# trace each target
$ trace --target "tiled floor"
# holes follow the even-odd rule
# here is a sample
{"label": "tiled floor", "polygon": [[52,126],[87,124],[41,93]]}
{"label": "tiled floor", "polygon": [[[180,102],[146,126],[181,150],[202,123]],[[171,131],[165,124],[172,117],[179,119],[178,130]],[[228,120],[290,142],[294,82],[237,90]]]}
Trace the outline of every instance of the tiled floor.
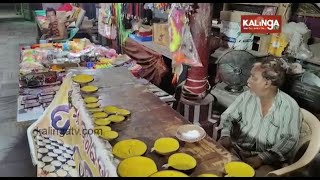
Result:
{"label": "tiled floor", "polygon": [[28,126],[25,124],[18,124],[16,120],[18,84],[18,64],[20,55],[18,50],[19,44],[30,44],[35,42],[36,32],[36,27],[34,23],[23,20],[13,12],[3,11],[0,10],[0,176],[20,176],[24,177],[36,175],[36,170],[31,161],[26,131]]}

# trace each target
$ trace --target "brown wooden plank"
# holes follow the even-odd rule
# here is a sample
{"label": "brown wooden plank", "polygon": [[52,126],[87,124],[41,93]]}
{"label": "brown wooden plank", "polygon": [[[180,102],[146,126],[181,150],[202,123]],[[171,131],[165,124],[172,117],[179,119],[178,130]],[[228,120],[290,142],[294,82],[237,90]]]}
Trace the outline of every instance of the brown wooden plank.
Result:
{"label": "brown wooden plank", "polygon": [[231,3],[234,4],[245,5],[260,6],[277,6],[275,7],[279,6],[280,3]]}
{"label": "brown wooden plank", "polygon": [[320,14],[304,13],[300,12],[297,12],[299,13],[295,13],[299,16],[303,16],[314,17],[318,17],[319,19],[320,15]]}
{"label": "brown wooden plank", "polygon": [[282,24],[285,25],[289,21],[291,13],[291,3],[279,3],[279,5],[277,11],[277,15],[281,15],[282,17]]}
{"label": "brown wooden plank", "polygon": [[[110,142],[112,145],[124,139],[135,138],[142,140],[147,144],[148,148],[147,152],[145,156],[152,158],[156,163],[160,171],[162,166],[167,163],[168,156],[161,156],[150,152],[155,140],[162,137],[174,137],[179,126],[190,123],[178,113],[152,93],[147,90],[147,86],[135,84],[121,84],[123,85],[100,89],[97,95],[99,95],[101,107],[108,105],[115,105],[130,110],[132,114],[127,120],[117,124],[111,124],[110,127],[119,133],[119,137],[115,140]],[[196,176],[201,173],[217,173],[218,175],[222,175],[223,167],[225,163],[237,159],[207,135],[203,140],[197,143],[189,144],[182,143],[179,152],[185,152],[193,156],[197,160],[198,165],[192,175]],[[115,80],[117,71],[111,71],[105,70],[95,74],[95,78],[100,80],[104,77],[107,77],[103,83],[110,83]],[[128,82],[132,81],[128,76]],[[97,82],[96,85],[100,86]],[[122,78],[124,79],[123,73]]]}

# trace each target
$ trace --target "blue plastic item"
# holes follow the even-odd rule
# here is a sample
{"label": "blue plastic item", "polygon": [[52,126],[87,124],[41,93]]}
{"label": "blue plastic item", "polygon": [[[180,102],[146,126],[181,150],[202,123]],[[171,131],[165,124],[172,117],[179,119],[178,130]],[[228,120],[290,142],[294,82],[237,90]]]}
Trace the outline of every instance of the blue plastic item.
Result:
{"label": "blue plastic item", "polygon": [[40,40],[40,42],[39,40],[40,44],[46,44],[47,42],[47,40]]}
{"label": "blue plastic item", "polygon": [[88,69],[93,69],[94,65],[94,62],[87,62],[87,64],[86,65]]}
{"label": "blue plastic item", "polygon": [[67,42],[63,43],[63,50],[68,51],[70,50],[69,45],[69,44],[70,43]]}
{"label": "blue plastic item", "polygon": [[135,34],[130,34],[129,37],[137,41],[143,42],[148,41],[152,41],[152,36],[144,37],[138,36]]}

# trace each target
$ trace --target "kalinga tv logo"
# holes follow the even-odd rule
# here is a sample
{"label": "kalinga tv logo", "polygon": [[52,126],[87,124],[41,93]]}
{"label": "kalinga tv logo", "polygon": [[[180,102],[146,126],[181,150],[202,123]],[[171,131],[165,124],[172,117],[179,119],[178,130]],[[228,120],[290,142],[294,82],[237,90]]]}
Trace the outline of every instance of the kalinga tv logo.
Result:
{"label": "kalinga tv logo", "polygon": [[281,33],[281,16],[277,15],[242,15],[241,18],[241,33],[258,33],[262,34],[275,33]]}

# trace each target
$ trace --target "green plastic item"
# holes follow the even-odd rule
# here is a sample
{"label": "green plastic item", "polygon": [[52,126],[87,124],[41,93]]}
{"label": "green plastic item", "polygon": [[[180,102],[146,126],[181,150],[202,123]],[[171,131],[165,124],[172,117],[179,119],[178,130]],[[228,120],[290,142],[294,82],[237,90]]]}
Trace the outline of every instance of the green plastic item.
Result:
{"label": "green plastic item", "polygon": [[46,10],[35,10],[34,12],[36,16],[46,16]]}
{"label": "green plastic item", "polygon": [[116,16],[118,25],[119,40],[121,45],[122,45],[132,32],[132,30],[126,30],[124,27],[122,20],[123,14],[124,14],[122,8],[122,4],[124,3],[116,3],[115,8],[116,12]]}

